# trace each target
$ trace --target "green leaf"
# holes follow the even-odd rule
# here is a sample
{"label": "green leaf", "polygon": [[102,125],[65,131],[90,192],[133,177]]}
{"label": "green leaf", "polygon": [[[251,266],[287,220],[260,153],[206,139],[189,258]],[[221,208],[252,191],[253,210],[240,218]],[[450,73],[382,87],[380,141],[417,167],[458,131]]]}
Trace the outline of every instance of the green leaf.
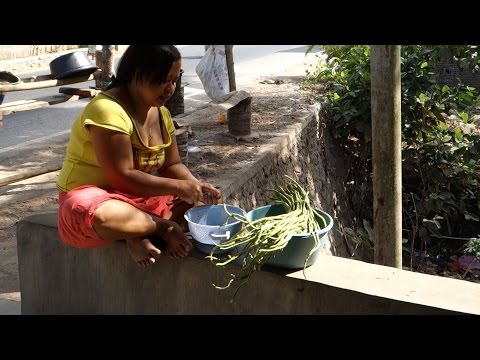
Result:
{"label": "green leaf", "polygon": [[444,131],[448,129],[448,128],[445,122],[441,121],[438,123],[438,127],[440,131]]}
{"label": "green leaf", "polygon": [[458,128],[455,128],[454,132],[455,140],[459,141],[463,138],[463,134],[460,128],[456,127]]}

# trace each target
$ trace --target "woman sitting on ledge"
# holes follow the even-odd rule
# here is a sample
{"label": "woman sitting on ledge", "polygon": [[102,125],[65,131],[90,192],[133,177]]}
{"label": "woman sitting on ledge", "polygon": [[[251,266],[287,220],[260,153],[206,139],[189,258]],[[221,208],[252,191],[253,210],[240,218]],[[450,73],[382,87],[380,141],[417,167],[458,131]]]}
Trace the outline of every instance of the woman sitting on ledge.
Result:
{"label": "woman sitting on ledge", "polygon": [[70,138],[62,168],[57,181],[59,192],[59,211],[58,228],[61,237],[66,244],[80,248],[94,248],[103,247],[119,240],[125,240],[132,258],[141,266],[152,265],[162,251],[150,241],[149,236],[165,240],[167,254],[176,259],[186,257],[193,247],[185,234],[184,213],[194,205],[217,204],[222,194],[212,185],[195,178],[185,165],[181,163],[174,133],[175,129],[171,115],[164,105],[174,92],[181,69],[181,55],[174,45],[131,45],[121,58],[116,77],[106,91],[100,93],[86,106],[73,123]]}

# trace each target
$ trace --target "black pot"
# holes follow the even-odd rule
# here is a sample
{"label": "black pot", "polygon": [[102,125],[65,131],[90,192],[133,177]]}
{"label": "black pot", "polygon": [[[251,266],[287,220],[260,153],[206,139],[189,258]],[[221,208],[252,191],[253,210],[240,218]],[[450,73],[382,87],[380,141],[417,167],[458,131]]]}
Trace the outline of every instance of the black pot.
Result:
{"label": "black pot", "polygon": [[91,62],[86,53],[79,51],[77,52],[69,53],[58,57],[51,61],[49,65],[51,74],[53,78],[57,79],[61,79],[69,77],[87,75],[91,74],[98,69],[95,65]]}
{"label": "black pot", "polygon": [[[15,75],[9,72],[5,71],[0,71],[0,85],[15,85],[21,82],[21,79]],[[5,95],[3,91],[0,91],[0,104],[1,106],[4,100],[5,96]]]}
{"label": "black pot", "polygon": [[20,83],[21,81],[21,79],[15,75],[10,72],[6,71],[0,71],[0,84],[14,85]]}

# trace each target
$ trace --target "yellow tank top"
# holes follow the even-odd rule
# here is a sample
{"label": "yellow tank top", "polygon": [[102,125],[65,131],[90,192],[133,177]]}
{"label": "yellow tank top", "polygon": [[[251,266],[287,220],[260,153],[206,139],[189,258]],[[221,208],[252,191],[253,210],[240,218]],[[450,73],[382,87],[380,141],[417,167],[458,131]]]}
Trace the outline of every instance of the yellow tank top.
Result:
{"label": "yellow tank top", "polygon": [[66,192],[83,185],[95,185],[104,187],[108,185],[96,159],[91,137],[87,125],[93,125],[117,131],[129,135],[131,139],[135,168],[141,171],[155,175],[162,166],[165,159],[165,149],[171,146],[171,142],[175,129],[170,112],[163,106],[159,108],[164,144],[148,147],[143,144],[133,120],[127,112],[115,98],[101,92],[92,100],[86,106],[76,119],[72,125],[70,139],[67,147],[66,154],[57,182],[57,186],[59,190]]}

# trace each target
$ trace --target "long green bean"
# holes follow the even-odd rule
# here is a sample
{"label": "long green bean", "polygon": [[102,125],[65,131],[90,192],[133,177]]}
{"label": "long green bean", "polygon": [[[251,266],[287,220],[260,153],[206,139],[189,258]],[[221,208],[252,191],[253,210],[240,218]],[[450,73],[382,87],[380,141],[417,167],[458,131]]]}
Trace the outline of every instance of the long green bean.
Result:
{"label": "long green bean", "polygon": [[[308,192],[296,181],[291,177],[286,175],[287,180],[285,186],[278,186],[272,190],[272,204],[278,204],[284,207],[285,213],[278,215],[265,217],[254,220],[247,219],[246,215],[230,214],[225,205],[225,210],[228,215],[243,223],[243,228],[228,240],[213,247],[208,257],[216,266],[224,266],[236,260],[241,261],[241,270],[237,273],[231,273],[229,281],[223,286],[212,284],[216,288],[222,290],[227,289],[234,283],[239,283],[233,295],[232,301],[240,288],[247,283],[251,276],[270,260],[275,253],[282,250],[286,247],[293,236],[304,233],[311,234],[314,240],[314,246],[305,259],[303,270],[305,275],[305,268],[311,256],[320,246],[320,240],[319,231],[327,226],[325,218],[311,205]],[[221,257],[213,256],[214,252],[218,250],[230,250],[235,249],[234,253]]]}

